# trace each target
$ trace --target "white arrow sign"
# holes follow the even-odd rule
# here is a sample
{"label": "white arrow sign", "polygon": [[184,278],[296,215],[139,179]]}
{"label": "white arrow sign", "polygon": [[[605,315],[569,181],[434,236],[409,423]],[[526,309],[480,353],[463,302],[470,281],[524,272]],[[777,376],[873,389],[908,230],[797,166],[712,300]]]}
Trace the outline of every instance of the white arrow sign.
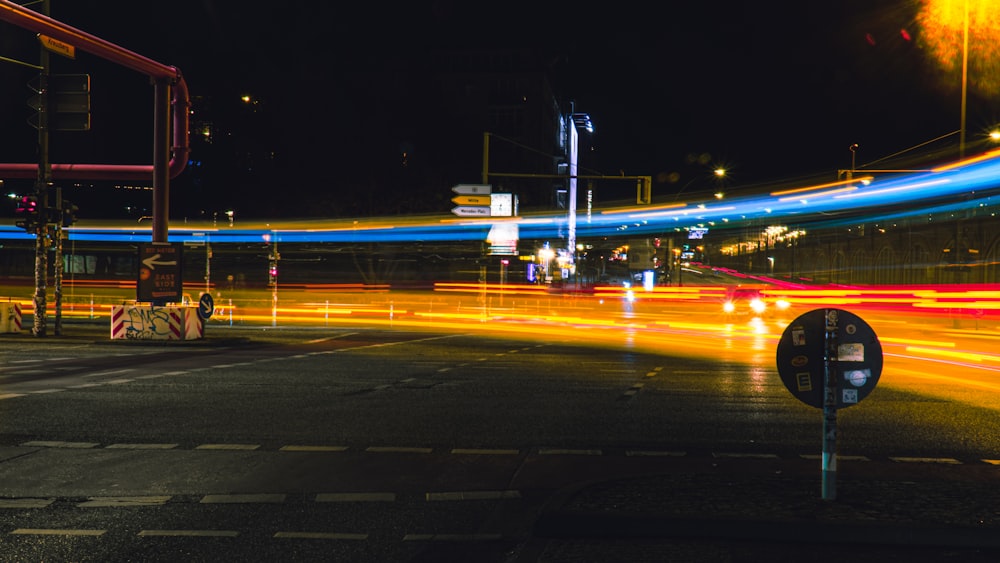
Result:
{"label": "white arrow sign", "polygon": [[461,217],[490,217],[490,207],[484,206],[457,206],[452,209],[452,213]]}
{"label": "white arrow sign", "polygon": [[452,187],[452,191],[457,194],[464,195],[489,195],[491,192],[491,185],[473,185],[461,184]]}
{"label": "white arrow sign", "polygon": [[163,261],[157,260],[162,256],[159,254],[155,254],[151,256],[142,260],[142,262],[148,269],[153,270],[157,265],[162,266],[174,266],[178,263],[176,260],[170,261]]}

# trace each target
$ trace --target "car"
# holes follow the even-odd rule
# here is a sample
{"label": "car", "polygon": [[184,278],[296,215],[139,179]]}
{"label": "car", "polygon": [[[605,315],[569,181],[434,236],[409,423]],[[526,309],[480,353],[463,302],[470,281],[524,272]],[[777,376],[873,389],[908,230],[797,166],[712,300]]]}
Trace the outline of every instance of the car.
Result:
{"label": "car", "polygon": [[789,302],[783,299],[768,295],[758,287],[746,287],[739,286],[728,289],[723,304],[723,312],[729,316],[759,318],[773,312],[789,309]]}

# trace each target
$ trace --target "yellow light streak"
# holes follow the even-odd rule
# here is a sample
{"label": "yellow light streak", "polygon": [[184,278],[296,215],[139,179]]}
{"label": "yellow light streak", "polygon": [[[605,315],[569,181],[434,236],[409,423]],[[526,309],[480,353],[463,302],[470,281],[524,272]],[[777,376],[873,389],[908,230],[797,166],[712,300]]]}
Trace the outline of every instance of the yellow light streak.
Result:
{"label": "yellow light streak", "polygon": [[857,189],[857,186],[848,186],[857,182],[864,182],[873,180],[873,176],[865,176],[851,179],[798,188],[772,192],[768,194],[775,197],[796,194],[801,194],[820,190],[838,186],[847,186],[841,189]]}

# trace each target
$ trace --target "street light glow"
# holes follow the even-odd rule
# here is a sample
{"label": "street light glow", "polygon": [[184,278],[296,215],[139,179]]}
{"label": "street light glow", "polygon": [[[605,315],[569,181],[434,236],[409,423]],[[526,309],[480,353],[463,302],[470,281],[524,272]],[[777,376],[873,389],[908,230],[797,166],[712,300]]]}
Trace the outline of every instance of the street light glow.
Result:
{"label": "street light glow", "polygon": [[932,56],[945,72],[961,71],[963,48],[963,31],[965,27],[967,9],[968,38],[968,59],[970,67],[970,85],[983,93],[992,94],[1000,93],[1000,19],[1000,0],[923,0],[917,19],[923,31],[922,38]]}

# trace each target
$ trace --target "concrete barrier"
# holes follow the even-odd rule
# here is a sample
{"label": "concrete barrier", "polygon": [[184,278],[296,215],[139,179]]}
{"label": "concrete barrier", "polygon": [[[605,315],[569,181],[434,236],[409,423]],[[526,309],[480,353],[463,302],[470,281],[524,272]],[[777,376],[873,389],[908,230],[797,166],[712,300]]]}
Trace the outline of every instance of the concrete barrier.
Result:
{"label": "concrete barrier", "polygon": [[196,340],[204,337],[204,323],[197,313],[197,306],[157,306],[146,303],[113,305],[111,315],[111,339],[156,340]]}
{"label": "concrete barrier", "polygon": [[0,303],[0,333],[19,333],[22,329],[22,315],[20,303],[10,302],[6,303]]}

